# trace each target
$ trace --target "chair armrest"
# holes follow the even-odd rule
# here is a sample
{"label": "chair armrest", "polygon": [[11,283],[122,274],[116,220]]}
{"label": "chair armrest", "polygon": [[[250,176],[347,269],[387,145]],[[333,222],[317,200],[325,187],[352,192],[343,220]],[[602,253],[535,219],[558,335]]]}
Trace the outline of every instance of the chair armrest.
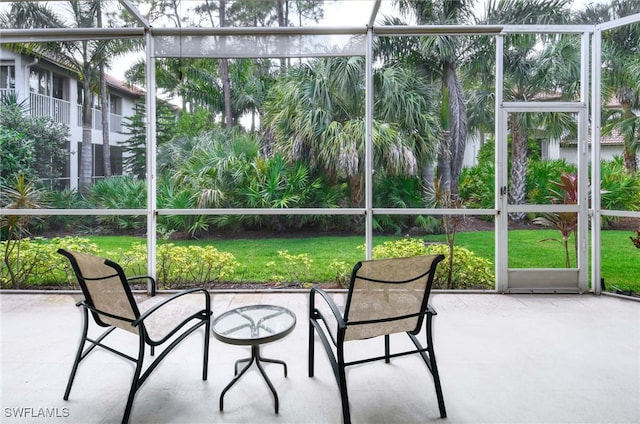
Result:
{"label": "chair armrest", "polygon": [[90,305],[88,303],[86,300],[82,300],[78,302],[77,301],[76,306],[85,308],[95,314],[102,316],[107,317],[129,323],[134,322],[129,318],[124,317],[106,312],[105,312]]}
{"label": "chair armrest", "polygon": [[210,296],[209,292],[205,289],[201,288],[193,288],[195,289],[190,289],[179,292],[159,303],[148,310],[135,320],[131,323],[134,327],[139,325],[152,314],[167,304],[185,295],[194,293],[201,292],[205,295],[205,312],[211,316],[211,305]]}
{"label": "chair armrest", "polygon": [[130,283],[134,281],[139,280],[145,279],[151,282],[152,289],[150,295],[155,297],[156,293],[156,282],[154,278],[148,275],[137,275],[139,276],[135,276],[129,277],[127,278],[127,282]]}
{"label": "chair armrest", "polygon": [[[315,307],[315,295],[318,294],[326,303],[329,307],[336,320],[338,325],[338,329],[343,329],[347,326],[342,315],[342,314],[332,298],[325,291],[320,288],[313,287],[310,292],[310,318],[314,315],[314,311],[324,320],[324,318]],[[326,320],[325,323],[326,326]]]}

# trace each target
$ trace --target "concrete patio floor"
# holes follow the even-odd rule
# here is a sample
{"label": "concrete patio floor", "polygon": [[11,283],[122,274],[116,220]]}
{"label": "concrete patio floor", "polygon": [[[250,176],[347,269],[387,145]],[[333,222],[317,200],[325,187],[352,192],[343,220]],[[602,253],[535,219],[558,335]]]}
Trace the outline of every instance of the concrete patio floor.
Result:
{"label": "concrete patio floor", "polygon": [[[431,301],[439,313],[434,322],[436,351],[448,417],[440,420],[432,378],[417,356],[353,367],[347,373],[353,423],[640,423],[640,302],[609,296],[577,295],[512,295],[457,293],[433,293]],[[280,305],[291,309],[297,316],[297,327],[287,338],[262,346],[263,356],[285,360],[289,368],[288,378],[284,378],[281,365],[264,365],[280,397],[280,413],[275,415],[272,395],[254,367],[225,395],[225,411],[218,411],[219,394],[233,376],[234,361],[250,354],[247,347],[227,345],[211,337],[209,381],[201,381],[202,333],[193,335],[172,353],[141,388],[135,400],[130,423],[342,423],[339,393],[324,352],[317,341],[315,378],[307,378],[307,293],[212,293],[214,315],[236,306],[260,303]],[[97,350],[81,364],[68,402],[62,398],[80,333],[80,315],[74,304],[78,296],[66,294],[24,294],[4,293],[0,295],[1,395],[1,423],[115,423],[121,421],[133,367],[129,362],[102,350]],[[116,341],[136,345],[136,337],[125,335]],[[371,349],[371,340],[353,347],[361,351]]]}

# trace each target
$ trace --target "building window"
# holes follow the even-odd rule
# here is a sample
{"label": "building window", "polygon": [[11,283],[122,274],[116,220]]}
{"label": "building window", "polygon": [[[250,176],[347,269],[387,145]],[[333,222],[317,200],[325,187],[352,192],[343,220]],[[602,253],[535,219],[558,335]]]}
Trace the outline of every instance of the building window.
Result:
{"label": "building window", "polygon": [[111,96],[110,94],[110,112],[111,114],[122,115],[122,98],[118,96],[112,94]]}
{"label": "building window", "polygon": [[[100,179],[104,178],[104,149],[102,144],[93,144],[93,172],[94,182]],[[110,146],[110,157],[111,171],[113,176],[123,175],[123,167],[122,162],[123,158],[122,147],[116,146]]]}
{"label": "building window", "polygon": [[15,90],[15,66],[11,65],[0,65],[0,89],[5,90]]}
{"label": "building window", "polygon": [[111,154],[110,160],[111,158],[112,175],[123,175],[123,148],[119,146],[111,146],[110,150]]}
{"label": "building window", "polygon": [[51,87],[49,83],[50,79],[49,77],[50,73],[46,70],[35,67],[32,67],[30,71],[29,82],[30,91],[42,95],[49,96]]}
{"label": "building window", "polygon": [[64,100],[68,100],[68,93],[66,81],[64,77],[54,74],[53,73],[52,82],[52,97],[58,99]]}

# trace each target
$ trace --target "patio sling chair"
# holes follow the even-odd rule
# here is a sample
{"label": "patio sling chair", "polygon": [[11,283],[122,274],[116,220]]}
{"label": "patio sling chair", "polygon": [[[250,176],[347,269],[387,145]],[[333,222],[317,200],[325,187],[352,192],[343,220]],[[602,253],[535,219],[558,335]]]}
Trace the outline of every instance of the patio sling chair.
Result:
{"label": "patio sling chair", "polygon": [[[207,380],[211,314],[210,295],[205,289],[195,289],[185,290],[166,298],[156,296],[155,280],[151,276],[126,277],[122,267],[115,262],[91,255],[61,249],[57,252],[68,258],[82,290],[84,298],[76,304],[82,312],[83,324],[82,335],[63,399],[68,400],[71,388],[80,362],[97,346],[105,349],[135,363],[135,369],[122,421],[124,423],[128,422],[136,392],[159,364],[181,341],[201,327],[205,326],[202,380]],[[138,336],[138,352],[136,358],[102,342],[104,339],[116,329],[127,331]],[[141,302],[136,301],[129,284],[134,280],[143,280],[151,281],[151,297]],[[88,335],[90,324],[89,311],[96,325],[107,329],[99,337],[93,338]],[[201,306],[195,306],[186,295],[199,293],[203,294]],[[150,354],[156,358],[143,370],[146,346],[150,346]],[[155,356],[155,348],[161,346],[165,348]]]}
{"label": "patio sling chair", "polygon": [[[444,259],[444,255],[432,255],[401,258],[361,261],[354,266],[343,312],[339,309],[331,296],[320,288],[312,288],[310,293],[309,314],[309,377],[314,377],[314,331],[318,335],[327,353],[340,391],[344,424],[351,423],[345,370],[347,366],[362,364],[383,359],[389,364],[390,358],[412,354],[419,354],[432,374],[441,418],[446,418],[446,413],[431,334],[432,319],[436,312],[428,302],[437,264]],[[384,355],[345,362],[345,343],[349,341],[368,339],[384,335]],[[390,353],[390,334],[405,332],[416,347],[397,353]],[[422,346],[417,337],[426,316],[426,349]]]}

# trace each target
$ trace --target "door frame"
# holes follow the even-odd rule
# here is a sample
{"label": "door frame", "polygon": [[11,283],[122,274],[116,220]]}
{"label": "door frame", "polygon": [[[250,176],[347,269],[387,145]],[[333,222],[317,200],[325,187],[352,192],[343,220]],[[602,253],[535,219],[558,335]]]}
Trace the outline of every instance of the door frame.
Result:
{"label": "door frame", "polygon": [[[495,206],[497,211],[495,223],[496,275],[496,290],[505,293],[517,293],[521,292],[534,293],[582,293],[589,290],[589,251],[588,247],[590,210],[589,199],[589,171],[588,120],[590,39],[591,32],[585,31],[581,32],[581,71],[580,82],[581,86],[580,99],[575,102],[505,102],[503,97],[504,71],[503,60],[504,34],[496,36],[496,75],[495,170]],[[507,150],[508,131],[507,122],[509,113],[525,113],[527,112],[556,112],[575,113],[578,118],[577,143],[577,171],[579,199],[577,205],[508,205],[508,154]],[[577,263],[575,268],[509,268],[508,263],[508,215],[514,212],[535,213],[574,212],[578,214],[577,243]]]}

